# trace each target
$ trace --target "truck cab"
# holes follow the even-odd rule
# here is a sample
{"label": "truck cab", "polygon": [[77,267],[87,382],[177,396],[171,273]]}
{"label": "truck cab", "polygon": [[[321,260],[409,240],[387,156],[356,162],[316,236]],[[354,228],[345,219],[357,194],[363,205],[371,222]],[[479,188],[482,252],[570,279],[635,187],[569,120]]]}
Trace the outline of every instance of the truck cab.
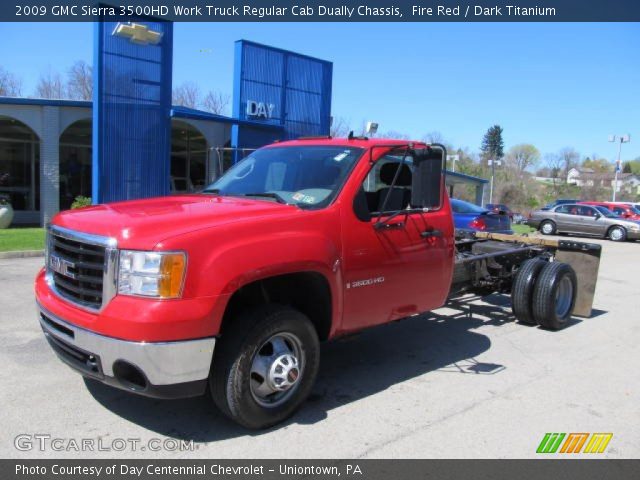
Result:
{"label": "truck cab", "polygon": [[59,358],[86,377],[132,392],[153,397],[170,398],[199,395],[209,389],[217,406],[232,419],[250,428],[264,428],[288,418],[309,393],[319,366],[319,342],[369,327],[434,309],[444,304],[451,286],[455,249],[453,220],[442,174],[446,150],[441,145],[407,141],[358,138],[351,135],[346,139],[312,138],[272,144],[252,153],[200,193],[98,205],[56,215],[48,229],[46,263],[36,279],[35,290],[40,324],[49,343]]}

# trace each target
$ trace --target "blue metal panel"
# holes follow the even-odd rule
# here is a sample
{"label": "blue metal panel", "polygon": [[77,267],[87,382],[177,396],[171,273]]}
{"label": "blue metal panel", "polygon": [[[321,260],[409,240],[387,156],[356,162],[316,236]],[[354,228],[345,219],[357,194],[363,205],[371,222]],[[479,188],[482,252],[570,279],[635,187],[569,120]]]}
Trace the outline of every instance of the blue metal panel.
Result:
{"label": "blue metal panel", "polygon": [[[241,40],[236,43],[234,96],[233,101],[233,113],[236,118],[269,124],[281,125],[284,129],[282,139],[292,139],[301,136],[328,135],[330,131],[332,67],[332,63],[296,53]],[[232,145],[238,147],[254,147],[259,145],[264,139],[257,129],[240,126],[235,126],[232,135]],[[247,105],[250,101],[269,106],[270,114],[267,118],[248,115]]]}
{"label": "blue metal panel", "polygon": [[150,31],[159,32],[162,36],[158,44],[133,42],[130,38],[113,35],[119,22],[100,22],[95,24],[94,55],[93,163],[93,201],[97,203],[148,197],[168,194],[170,183],[170,125],[173,26],[171,22],[151,21],[141,19],[134,22],[146,26]]}

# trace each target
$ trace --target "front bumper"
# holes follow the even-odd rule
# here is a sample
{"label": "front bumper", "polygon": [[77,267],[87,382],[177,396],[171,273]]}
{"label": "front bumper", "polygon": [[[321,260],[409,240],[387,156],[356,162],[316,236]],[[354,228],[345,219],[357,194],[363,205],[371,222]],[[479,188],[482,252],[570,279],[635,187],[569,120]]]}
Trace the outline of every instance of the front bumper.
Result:
{"label": "front bumper", "polygon": [[49,343],[54,351],[61,360],[83,375],[121,389],[156,398],[178,398],[202,395],[206,389],[216,338],[212,337],[194,340],[187,340],[171,342],[138,342],[123,340],[98,334],[71,324],[53,314],[38,304],[40,324]]}
{"label": "front bumper", "polygon": [[627,230],[627,239],[630,240],[640,240],[640,231],[637,231]]}

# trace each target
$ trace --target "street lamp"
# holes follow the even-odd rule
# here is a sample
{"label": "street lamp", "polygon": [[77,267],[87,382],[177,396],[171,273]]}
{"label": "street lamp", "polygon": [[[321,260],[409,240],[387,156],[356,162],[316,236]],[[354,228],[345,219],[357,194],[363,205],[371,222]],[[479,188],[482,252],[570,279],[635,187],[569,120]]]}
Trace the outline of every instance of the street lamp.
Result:
{"label": "street lamp", "polygon": [[630,134],[624,135],[609,135],[608,140],[610,142],[618,142],[618,150],[613,188],[612,197],[612,202],[616,202],[616,193],[618,186],[618,174],[621,169],[621,159],[620,161],[621,153],[621,148],[622,144],[630,142]]}
{"label": "street lamp", "polygon": [[491,166],[491,170],[490,191],[490,196],[489,203],[493,203],[494,180],[495,174],[495,165],[501,166],[501,160],[489,159],[488,161],[488,165]]}

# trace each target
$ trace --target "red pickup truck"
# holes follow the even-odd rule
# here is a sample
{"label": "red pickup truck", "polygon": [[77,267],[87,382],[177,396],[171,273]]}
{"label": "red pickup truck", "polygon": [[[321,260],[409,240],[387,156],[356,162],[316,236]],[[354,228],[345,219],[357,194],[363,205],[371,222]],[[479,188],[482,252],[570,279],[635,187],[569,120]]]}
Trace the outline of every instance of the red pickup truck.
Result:
{"label": "red pickup truck", "polygon": [[572,313],[590,312],[595,279],[586,286],[576,280],[575,255],[596,259],[591,262],[579,262],[587,277],[597,275],[599,245],[477,233],[456,237],[444,179],[445,147],[397,140],[371,140],[351,135],[347,139],[311,138],[274,144],[257,150],[200,193],[100,205],[59,213],[48,227],[46,264],[35,280],[40,325],[57,356],[84,376],[136,393],[163,399],[202,395],[208,388],[217,406],[229,417],[248,428],[264,428],[288,418],[310,393],[319,367],[321,341],[441,307],[449,298],[471,292],[512,294],[514,314],[519,321],[553,329],[564,327]]}

